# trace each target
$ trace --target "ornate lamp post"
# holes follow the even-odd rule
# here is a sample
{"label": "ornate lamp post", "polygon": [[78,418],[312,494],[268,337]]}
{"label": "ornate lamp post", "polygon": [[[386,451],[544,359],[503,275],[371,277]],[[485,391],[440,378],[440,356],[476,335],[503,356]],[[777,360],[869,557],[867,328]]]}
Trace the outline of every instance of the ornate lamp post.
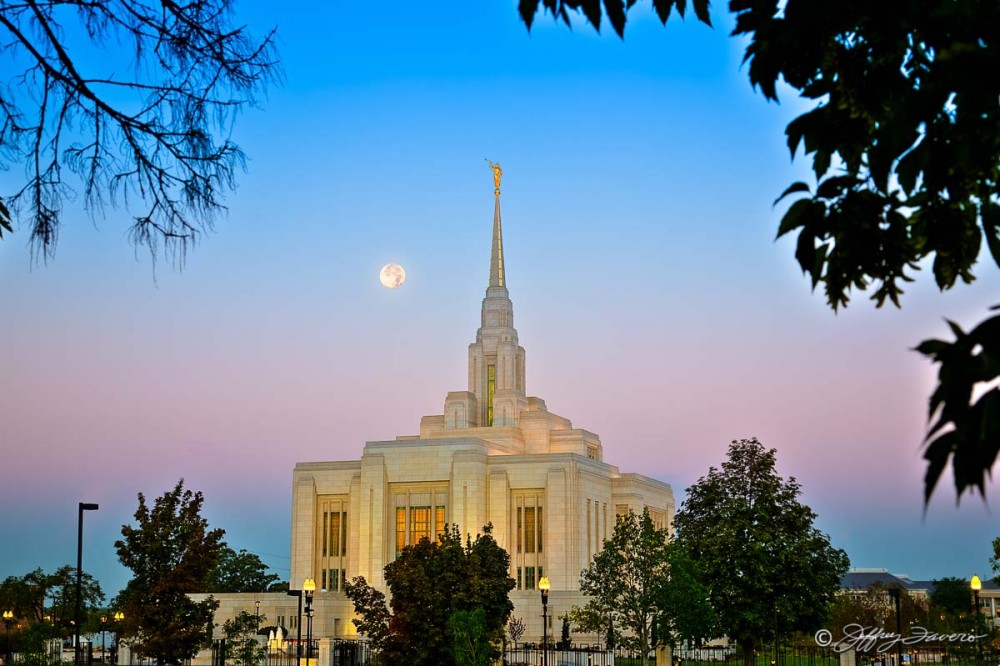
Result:
{"label": "ornate lamp post", "polygon": [[113,619],[115,628],[114,657],[114,663],[117,665],[120,646],[120,636],[125,615],[122,611],[118,611],[113,615]]}
{"label": "ornate lamp post", "polygon": [[301,631],[302,609],[302,604],[303,590],[288,590],[287,595],[297,597],[298,601],[297,620],[296,628],[297,632],[296,651],[297,661],[301,661],[301,639],[302,635]]}
{"label": "ornate lamp post", "polygon": [[255,631],[259,631],[260,601],[259,599],[255,601]]}
{"label": "ornate lamp post", "polygon": [[78,506],[78,548],[77,557],[75,615],[75,627],[74,662],[75,666],[80,666],[80,633],[82,621],[82,559],[83,537],[83,515],[85,511],[95,511],[99,509],[99,505],[95,503],[86,503],[80,502]]}
{"label": "ornate lamp post", "polygon": [[307,622],[307,634],[306,657],[307,666],[311,666],[312,638],[312,626],[313,608],[312,606],[314,594],[316,587],[314,579],[308,577],[303,583],[302,589],[305,595],[306,612]]}
{"label": "ornate lamp post", "polygon": [[[979,594],[982,587],[982,583],[978,575],[974,575],[969,584],[974,595],[975,613],[975,619],[976,631],[979,631],[980,624],[979,620],[980,610],[980,603]],[[977,666],[980,662],[981,652],[980,642],[977,636],[976,643],[976,662]]]}
{"label": "ornate lamp post", "polygon": [[900,605],[901,601],[900,596],[901,592],[901,588],[891,588],[887,590],[889,595],[894,601],[895,607],[897,635],[901,639],[896,641],[897,651],[897,666],[903,666],[902,661],[901,619]]}
{"label": "ornate lamp post", "polygon": [[6,649],[4,663],[9,664],[11,660],[12,653],[11,648],[10,630],[11,626],[14,622],[14,614],[12,610],[7,610],[3,612],[2,616],[6,629]]}
{"label": "ornate lamp post", "polygon": [[100,618],[101,625],[102,643],[102,648],[101,661],[106,663],[106,625],[108,619],[106,615],[102,615]]}
{"label": "ornate lamp post", "polygon": [[548,596],[550,588],[550,583],[548,577],[542,577],[539,582],[538,586],[541,592],[541,596],[543,609],[543,666],[548,666],[547,653],[548,653],[547,638],[547,608]]}

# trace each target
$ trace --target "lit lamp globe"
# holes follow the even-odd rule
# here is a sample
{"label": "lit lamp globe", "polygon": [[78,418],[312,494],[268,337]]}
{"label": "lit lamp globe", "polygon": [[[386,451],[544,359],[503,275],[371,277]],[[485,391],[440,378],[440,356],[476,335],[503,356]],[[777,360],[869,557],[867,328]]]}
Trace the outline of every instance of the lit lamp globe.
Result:
{"label": "lit lamp globe", "polygon": [[982,588],[982,584],[980,579],[978,575],[974,575],[971,580],[970,585],[971,589],[975,592],[979,592]]}

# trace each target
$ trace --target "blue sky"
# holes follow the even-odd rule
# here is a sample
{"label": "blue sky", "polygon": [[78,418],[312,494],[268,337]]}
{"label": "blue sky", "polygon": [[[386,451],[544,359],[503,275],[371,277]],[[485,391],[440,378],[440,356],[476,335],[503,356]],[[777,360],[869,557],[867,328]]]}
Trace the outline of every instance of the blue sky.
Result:
{"label": "blue sky", "polygon": [[[578,24],[572,31],[541,16],[529,35],[511,3],[263,3],[237,1],[237,16],[259,32],[277,25],[285,79],[260,109],[245,112],[233,133],[252,160],[216,229],[190,254],[181,272],[133,251],[125,237],[127,211],[118,209],[93,222],[77,203],[68,205],[55,261],[32,268],[23,231],[0,244],[5,351],[0,357],[1,531],[14,546],[0,550],[0,577],[73,561],[76,501],[100,501],[101,511],[88,515],[87,563],[112,592],[128,579],[110,545],[135,508],[135,494],[160,495],[181,477],[206,495],[206,512],[234,546],[258,551],[280,573],[287,574],[291,471],[296,461],[357,459],[365,441],[416,433],[421,415],[441,412],[446,391],[465,389],[466,346],[474,336],[487,275],[493,185],[484,157],[503,164],[503,211],[508,280],[527,361],[528,392],[603,439],[607,461],[671,482],[677,494],[723,460],[730,439],[753,436],[778,449],[779,472],[798,478],[823,530],[862,567],[884,567],[919,578],[985,575],[996,523],[983,501],[967,496],[957,509],[948,477],[923,517],[920,450],[934,369],[910,349],[927,336],[947,336],[942,316],[971,326],[993,305],[1000,281],[986,265],[977,284],[940,295],[927,274],[909,288],[901,310],[876,310],[862,293],[839,315],[830,311],[796,266],[792,239],[773,240],[782,209],[771,205],[788,184],[807,175],[807,163],[789,157],[783,128],[803,107],[785,92],[781,104],[768,104],[750,88],[727,15],[717,9],[712,30],[690,19],[659,26],[647,4],[634,7],[625,41]],[[377,285],[378,268],[391,260],[407,268],[407,284],[393,292]],[[0,188],[8,192],[20,173],[0,173]]]}

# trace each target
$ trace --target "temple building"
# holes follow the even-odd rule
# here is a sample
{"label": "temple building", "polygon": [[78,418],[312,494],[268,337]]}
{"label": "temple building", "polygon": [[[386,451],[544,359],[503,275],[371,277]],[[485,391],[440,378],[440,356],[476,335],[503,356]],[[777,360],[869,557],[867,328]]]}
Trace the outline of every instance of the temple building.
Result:
{"label": "temple building", "polygon": [[639,474],[623,472],[608,462],[599,436],[548,410],[543,399],[527,395],[526,352],[520,345],[505,270],[501,218],[499,165],[494,165],[495,195],[488,280],[476,338],[468,347],[468,389],[447,393],[441,414],[422,417],[417,435],[400,435],[393,440],[366,442],[360,460],[297,463],[292,477],[291,587],[310,577],[317,585],[314,636],[345,637],[356,635],[351,604],[342,591],[345,580],[360,575],[387,593],[382,570],[405,546],[425,537],[433,539],[454,523],[463,535],[479,533],[485,524],[492,523],[494,539],[510,553],[514,614],[526,623],[525,641],[542,634],[537,582],[545,575],[550,579],[549,620],[586,601],[578,590],[580,574],[613,531],[616,515],[648,508],[657,527],[671,526],[675,508],[671,485]]}

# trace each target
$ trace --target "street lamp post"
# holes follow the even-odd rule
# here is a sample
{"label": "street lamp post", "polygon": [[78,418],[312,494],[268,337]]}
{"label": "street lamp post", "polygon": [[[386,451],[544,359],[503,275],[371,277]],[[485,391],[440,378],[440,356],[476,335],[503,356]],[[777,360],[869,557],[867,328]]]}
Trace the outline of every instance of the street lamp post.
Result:
{"label": "street lamp post", "polygon": [[77,559],[76,586],[75,629],[74,662],[75,666],[80,666],[80,633],[82,621],[82,559],[83,537],[83,515],[85,511],[98,511],[99,505],[95,503],[86,503],[80,502],[78,506],[78,546]]}
{"label": "street lamp post", "polygon": [[125,616],[122,611],[117,611],[113,616],[115,631],[114,656],[114,663],[117,664],[119,656],[121,627]]}
{"label": "street lamp post", "polygon": [[106,624],[108,619],[106,615],[102,615],[100,618],[101,626],[102,642],[102,646],[101,659],[102,663],[107,661],[106,656]]}
{"label": "street lamp post", "polygon": [[255,632],[259,632],[260,601],[259,599],[255,601]]}
{"label": "street lamp post", "polygon": [[550,588],[550,583],[548,577],[542,577],[539,582],[538,586],[541,592],[541,596],[543,609],[543,666],[548,666],[548,662],[547,655],[548,651],[547,640],[547,608],[548,596]]}
{"label": "street lamp post", "polygon": [[312,636],[313,598],[316,587],[314,579],[308,577],[304,582],[302,587],[306,600],[307,634],[306,657],[307,666],[311,666]]}
{"label": "street lamp post", "polygon": [[900,596],[901,592],[900,588],[891,588],[887,590],[889,595],[894,600],[895,606],[897,637],[896,645],[897,647],[897,666],[903,666],[902,659],[902,646],[901,627]]}
{"label": "street lamp post", "polygon": [[[974,575],[971,580],[970,585],[974,595],[975,613],[975,620],[976,632],[979,632],[980,623],[979,619],[980,611],[980,605],[979,594],[982,587],[982,583],[978,575]],[[976,662],[977,666],[980,664],[981,652],[980,642],[977,635],[976,642]]]}
{"label": "street lamp post", "polygon": [[7,610],[3,612],[2,616],[6,629],[6,649],[4,663],[9,664],[11,660],[12,652],[11,647],[10,630],[11,626],[14,622],[14,614],[12,610]]}
{"label": "street lamp post", "polygon": [[288,590],[286,595],[297,597],[298,601],[297,621],[296,626],[297,631],[296,652],[297,662],[301,660],[301,630],[302,608],[302,602],[303,590]]}

